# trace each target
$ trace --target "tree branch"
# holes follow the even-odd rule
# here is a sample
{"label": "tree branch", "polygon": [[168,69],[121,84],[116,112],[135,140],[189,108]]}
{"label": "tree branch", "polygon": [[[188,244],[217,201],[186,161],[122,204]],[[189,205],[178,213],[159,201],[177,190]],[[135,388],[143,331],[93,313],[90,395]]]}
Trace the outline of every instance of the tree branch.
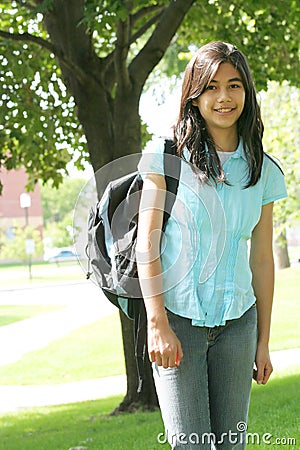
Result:
{"label": "tree branch", "polygon": [[137,21],[150,14],[157,11],[161,11],[160,10],[165,8],[165,5],[161,5],[157,4],[159,5],[153,5],[142,8],[134,14],[131,17],[131,24],[134,25]]}
{"label": "tree branch", "polygon": [[106,57],[102,59],[101,64],[101,71],[103,75],[103,84],[105,88],[108,92],[110,92],[116,80],[116,66],[114,63],[115,52],[113,51],[106,56]]}
{"label": "tree branch", "polygon": [[26,32],[24,33],[12,33],[0,30],[0,37],[11,40],[18,41],[31,42],[44,48],[55,55],[61,62],[63,64],[71,71],[76,74],[80,82],[83,83],[89,81],[91,81],[91,77],[86,74],[78,65],[76,65],[69,60],[65,58],[60,50],[50,42],[43,39],[37,36],[32,35]]}
{"label": "tree branch", "polygon": [[165,8],[165,9],[154,31],[143,48],[130,64],[129,69],[130,76],[135,84],[136,89],[142,90],[145,82],[148,76],[161,59],[184,18],[186,14],[193,4],[195,0],[171,0],[169,6]]}
{"label": "tree branch", "polygon": [[124,87],[128,87],[130,83],[128,70],[126,62],[127,62],[127,58],[129,50],[129,42],[130,30],[129,17],[124,21],[119,20],[117,23],[117,28],[116,33],[117,39],[115,49],[115,53],[114,57],[116,77],[117,77],[118,83]]}
{"label": "tree branch", "polygon": [[18,41],[27,41],[32,42],[40,46],[45,48],[54,54],[58,56],[57,53],[58,52],[56,48],[52,43],[41,38],[37,36],[32,35],[26,32],[22,33],[12,33],[1,30],[0,31],[0,36],[6,39],[8,39]]}
{"label": "tree branch", "polygon": [[130,39],[130,44],[132,44],[134,42],[141,36],[153,25],[157,22],[163,13],[164,12],[160,10],[159,12],[143,24],[138,31],[133,34]]}

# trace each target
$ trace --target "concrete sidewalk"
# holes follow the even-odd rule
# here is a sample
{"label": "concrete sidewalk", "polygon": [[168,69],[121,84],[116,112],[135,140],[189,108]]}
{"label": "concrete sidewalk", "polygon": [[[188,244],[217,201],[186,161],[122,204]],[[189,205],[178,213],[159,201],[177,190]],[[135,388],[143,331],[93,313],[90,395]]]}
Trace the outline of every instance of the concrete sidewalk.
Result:
{"label": "concrete sidewalk", "polygon": [[104,297],[99,288],[92,283],[74,283],[31,288],[26,289],[4,290],[0,290],[0,305],[57,305],[58,309],[53,311],[0,327],[0,366],[2,366],[13,363],[21,359],[26,353],[38,350],[45,347],[51,342],[61,338],[72,331],[96,321],[117,311],[115,307]]}
{"label": "concrete sidewalk", "polygon": [[18,386],[0,386],[0,414],[11,412],[15,412],[29,408],[67,404],[91,400],[95,400],[116,395],[125,395],[126,391],[126,375],[117,376],[57,385]]}
{"label": "concrete sidewalk", "polygon": [[[0,386],[0,414],[20,411],[29,408],[67,404],[104,398],[116,395],[125,395],[126,391],[126,375],[117,376],[56,385],[22,386]],[[274,368],[274,373],[286,371],[291,367],[298,366],[300,375],[300,348],[293,349],[275,352],[271,354],[272,361]]]}
{"label": "concrete sidewalk", "polygon": [[[0,305],[57,305],[59,309],[0,327],[0,366],[5,366],[17,362],[26,354],[44,348],[50,343],[63,337],[75,330],[92,323],[117,311],[115,307],[109,302],[96,285],[90,282],[73,282],[54,285],[29,287],[25,288],[8,288],[0,290]],[[11,411],[16,411],[25,408],[70,403],[99,398],[116,394],[124,394],[126,390],[126,376],[115,377],[56,385],[26,386],[0,386],[0,414]]]}

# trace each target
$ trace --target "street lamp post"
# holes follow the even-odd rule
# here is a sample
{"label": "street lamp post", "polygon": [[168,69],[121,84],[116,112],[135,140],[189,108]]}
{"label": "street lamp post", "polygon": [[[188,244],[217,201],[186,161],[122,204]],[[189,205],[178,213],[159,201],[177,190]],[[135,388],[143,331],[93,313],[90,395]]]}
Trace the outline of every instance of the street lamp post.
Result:
{"label": "street lamp post", "polygon": [[[20,196],[20,205],[23,210],[24,208],[25,218],[25,226],[27,227],[29,224],[29,217],[28,210],[31,205],[31,198],[29,194],[27,193],[22,193]],[[34,253],[34,241],[31,239],[26,239],[25,237],[25,250],[28,257],[28,261],[29,277],[30,281],[32,279],[31,266],[31,254]]]}

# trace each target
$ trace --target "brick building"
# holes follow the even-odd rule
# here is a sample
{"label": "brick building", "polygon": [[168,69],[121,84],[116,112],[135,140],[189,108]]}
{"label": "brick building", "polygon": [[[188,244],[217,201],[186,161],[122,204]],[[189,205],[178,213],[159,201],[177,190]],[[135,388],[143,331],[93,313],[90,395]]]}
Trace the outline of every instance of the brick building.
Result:
{"label": "brick building", "polygon": [[24,168],[17,170],[12,170],[8,171],[2,168],[0,170],[0,179],[3,186],[2,194],[0,197],[0,230],[6,232],[8,239],[10,235],[12,235],[14,226],[26,226],[26,220],[28,220],[28,225],[38,229],[42,235],[43,225],[42,209],[40,189],[39,184],[36,184],[34,191],[27,193],[30,195],[31,203],[26,212],[26,210],[20,206],[20,195],[27,192],[26,190],[26,186],[28,178]]}

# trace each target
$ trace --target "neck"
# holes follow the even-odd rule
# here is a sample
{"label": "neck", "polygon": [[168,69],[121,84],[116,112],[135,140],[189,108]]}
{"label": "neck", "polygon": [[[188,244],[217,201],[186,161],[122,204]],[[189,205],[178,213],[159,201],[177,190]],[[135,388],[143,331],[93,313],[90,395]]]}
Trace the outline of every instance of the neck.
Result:
{"label": "neck", "polygon": [[211,136],[214,142],[217,151],[228,152],[233,152],[237,149],[239,141],[237,130],[227,129],[224,130],[220,130],[219,129],[217,133],[211,133]]}

